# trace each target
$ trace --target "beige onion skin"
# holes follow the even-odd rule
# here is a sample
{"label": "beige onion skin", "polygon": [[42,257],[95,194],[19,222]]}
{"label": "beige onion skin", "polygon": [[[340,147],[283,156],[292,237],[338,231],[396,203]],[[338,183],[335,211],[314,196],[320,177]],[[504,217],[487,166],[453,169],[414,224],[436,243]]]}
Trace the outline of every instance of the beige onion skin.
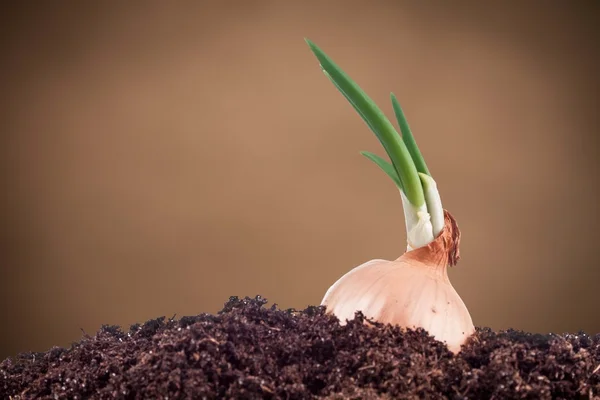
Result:
{"label": "beige onion skin", "polygon": [[475,330],[471,317],[464,303],[450,282],[447,273],[447,267],[456,264],[459,257],[458,247],[460,239],[460,232],[452,216],[445,210],[445,228],[435,241],[426,246],[410,251],[393,261],[377,259],[369,261],[351,270],[332,285],[325,295],[321,303],[329,313],[334,314],[342,324],[347,320],[353,319],[356,311],[360,311],[368,318],[383,323],[388,323],[414,329],[421,327],[438,340],[446,343],[450,351],[457,353],[468,338]]}

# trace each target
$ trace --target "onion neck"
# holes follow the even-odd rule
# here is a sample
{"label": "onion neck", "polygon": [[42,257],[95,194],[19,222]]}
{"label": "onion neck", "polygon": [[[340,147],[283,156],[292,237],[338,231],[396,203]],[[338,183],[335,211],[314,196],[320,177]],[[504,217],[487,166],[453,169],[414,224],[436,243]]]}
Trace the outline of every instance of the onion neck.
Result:
{"label": "onion neck", "polygon": [[421,263],[436,269],[444,269],[444,273],[448,266],[455,266],[460,258],[459,246],[460,242],[461,234],[455,219],[447,210],[444,210],[444,227],[442,231],[433,241],[426,245],[406,252],[398,260],[402,259],[414,263]]}
{"label": "onion neck", "polygon": [[400,189],[404,212],[407,235],[407,251],[422,247],[434,241],[441,233],[445,225],[445,220],[444,211],[435,180],[430,176],[423,173],[419,173],[424,193],[424,203],[419,206],[415,206],[408,198],[402,189]]}

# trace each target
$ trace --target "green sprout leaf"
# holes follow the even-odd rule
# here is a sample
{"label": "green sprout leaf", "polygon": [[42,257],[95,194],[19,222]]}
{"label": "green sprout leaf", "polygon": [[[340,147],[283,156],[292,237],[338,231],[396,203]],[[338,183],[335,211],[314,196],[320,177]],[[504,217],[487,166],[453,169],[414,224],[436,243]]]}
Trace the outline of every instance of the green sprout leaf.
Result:
{"label": "green sprout leaf", "polygon": [[[338,90],[341,94],[342,93],[349,103],[352,105],[363,120],[369,127],[373,132],[375,128],[371,125],[369,121],[359,108],[355,105],[353,101],[344,91],[338,84],[329,74],[327,71],[323,70],[323,72],[335,86]],[[381,143],[384,147],[385,147],[385,143]]]}
{"label": "green sprout leaf", "polygon": [[395,95],[392,92],[391,97],[392,104],[402,135],[402,139],[406,146],[416,167],[418,172],[431,176],[423,157],[416,143],[402,109]]}
{"label": "green sprout leaf", "polygon": [[377,106],[355,82],[316,45],[309,40],[305,40],[320,63],[321,67],[336,87],[348,100],[374,133],[382,144],[390,159],[400,181],[404,194],[412,205],[419,207],[425,203],[423,190],[416,166],[404,142],[391,123]]}
{"label": "green sprout leaf", "polygon": [[361,154],[373,162],[391,178],[399,189],[403,191],[402,184],[395,169],[393,165],[379,156],[370,152],[362,151]]}

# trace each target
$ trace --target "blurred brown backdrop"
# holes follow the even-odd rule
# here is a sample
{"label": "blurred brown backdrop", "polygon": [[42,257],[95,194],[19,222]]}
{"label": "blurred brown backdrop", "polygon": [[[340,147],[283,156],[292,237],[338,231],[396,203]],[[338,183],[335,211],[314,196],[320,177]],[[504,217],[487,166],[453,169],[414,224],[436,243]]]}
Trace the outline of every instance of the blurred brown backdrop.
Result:
{"label": "blurred brown backdrop", "polygon": [[357,153],[362,149],[384,154],[373,135],[320,71],[302,37],[310,37],[343,66],[390,116],[389,91],[397,93],[430,167],[441,188],[445,207],[457,217],[463,233],[461,264],[450,272],[452,281],[470,309],[476,325],[541,332],[600,331],[598,304],[598,136],[598,2],[483,2],[352,1],[239,1],[168,3],[158,2],[30,3],[19,8],[3,6],[1,30],[2,77],[0,101],[2,180],[0,297],[1,302],[0,357],[67,344],[107,323],[127,326],[153,317],[216,312],[231,295],[262,295],[286,308],[318,304],[329,285],[349,269],[371,258],[396,258],[406,248],[400,198],[388,178]]}

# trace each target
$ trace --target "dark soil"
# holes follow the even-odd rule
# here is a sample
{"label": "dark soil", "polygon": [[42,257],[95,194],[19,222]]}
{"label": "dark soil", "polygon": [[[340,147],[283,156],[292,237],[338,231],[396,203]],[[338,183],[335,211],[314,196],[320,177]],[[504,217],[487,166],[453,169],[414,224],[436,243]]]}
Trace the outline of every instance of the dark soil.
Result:
{"label": "dark soil", "polygon": [[266,301],[258,297],[254,299],[231,299],[217,315],[204,314],[177,320],[161,318],[131,327],[127,333],[114,326],[105,326],[93,337],[87,335],[68,349],[54,348],[44,353],[28,353],[0,362],[0,399],[48,398],[53,399],[216,399],[224,398],[247,399],[376,398],[391,399],[551,399],[598,398],[600,391],[600,335],[537,335],[514,331],[495,333],[488,329],[480,329],[456,357],[441,343],[434,340],[423,330],[403,331],[396,327],[365,323],[361,314],[344,326],[319,307],[310,307],[303,311],[285,310],[265,306]]}

